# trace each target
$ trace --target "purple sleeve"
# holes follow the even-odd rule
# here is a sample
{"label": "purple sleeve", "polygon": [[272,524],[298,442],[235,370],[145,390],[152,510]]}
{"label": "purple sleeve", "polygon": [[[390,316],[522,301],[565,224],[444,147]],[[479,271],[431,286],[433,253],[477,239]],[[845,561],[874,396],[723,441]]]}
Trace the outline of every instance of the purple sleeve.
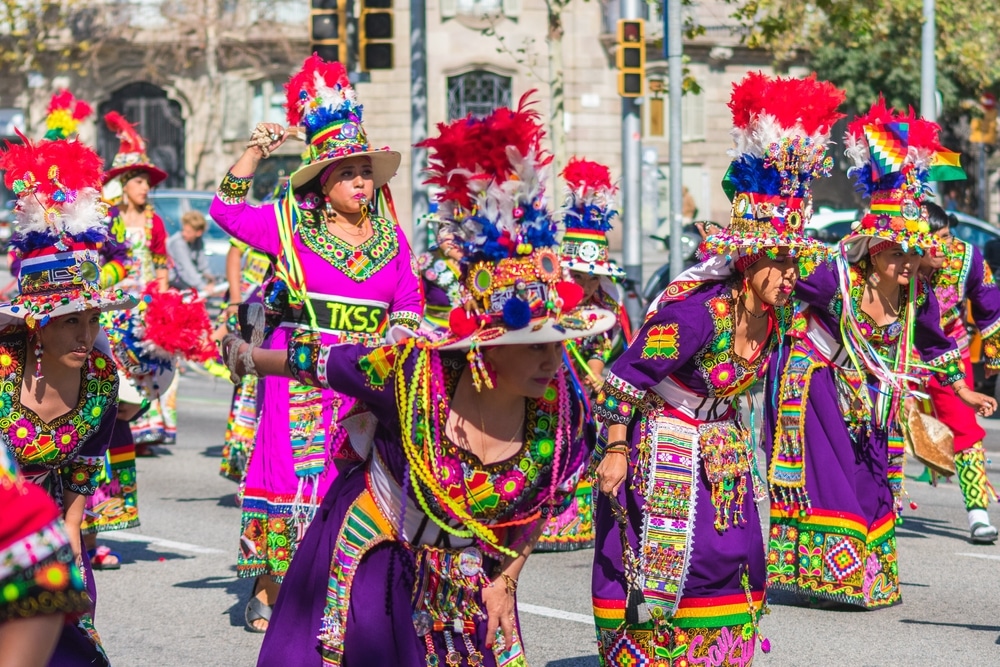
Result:
{"label": "purple sleeve", "polygon": [[818,264],[814,271],[808,276],[799,280],[796,284],[794,292],[795,297],[806,304],[826,312],[837,293],[839,286],[837,266],[832,262],[826,261]]}
{"label": "purple sleeve", "polygon": [[983,352],[987,369],[991,371],[1000,370],[1000,292],[993,275],[982,254],[978,248],[972,246],[971,266],[966,279],[966,294],[971,306],[972,317],[983,338]]}
{"label": "purple sleeve", "polygon": [[75,457],[60,472],[65,488],[73,492],[83,495],[93,495],[96,491],[99,483],[98,478],[103,469],[106,453],[109,447],[117,415],[117,387],[104,413],[97,431],[84,443]]}
{"label": "purple sleeve", "polygon": [[209,214],[227,233],[255,249],[274,255],[279,254],[280,242],[276,212],[273,203],[262,206],[249,205],[245,200],[227,202],[217,193],[210,207]]}
{"label": "purple sleeve", "polygon": [[646,322],[626,351],[611,365],[610,372],[596,400],[594,411],[598,418],[607,423],[629,423],[635,409],[642,407],[648,390],[682,367],[707,343],[714,328],[703,298],[696,295],[687,300],[666,303]]}
{"label": "purple sleeve", "polygon": [[424,296],[422,283],[417,273],[415,260],[410,246],[400,227],[396,225],[395,229],[399,240],[399,251],[397,256],[394,260],[398,278],[397,287],[390,311],[390,324],[399,324],[415,330],[422,319],[424,310]]}
{"label": "purple sleeve", "polygon": [[398,422],[399,418],[396,404],[394,381],[396,355],[399,350],[399,346],[389,345],[373,348],[357,344],[322,344],[320,334],[303,330],[291,339],[288,348],[288,363],[295,379],[303,384],[333,390],[363,401],[377,418],[385,424]]}
{"label": "purple sleeve", "polygon": [[945,335],[941,327],[941,318],[937,297],[928,283],[924,282],[919,287],[926,296],[926,300],[917,307],[914,337],[914,344],[924,362],[935,369],[939,380],[942,384],[949,385],[965,377],[960,351],[955,341]]}

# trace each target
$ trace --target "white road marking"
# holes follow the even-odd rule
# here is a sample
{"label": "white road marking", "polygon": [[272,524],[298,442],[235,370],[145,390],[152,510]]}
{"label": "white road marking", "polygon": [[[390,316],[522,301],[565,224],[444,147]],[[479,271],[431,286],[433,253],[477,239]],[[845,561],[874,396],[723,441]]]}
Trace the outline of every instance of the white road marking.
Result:
{"label": "white road marking", "polygon": [[592,616],[541,606],[523,603],[518,603],[518,612],[553,618],[591,625],[595,624]]}
{"label": "white road marking", "polygon": [[990,560],[996,560],[1000,561],[1000,555],[985,554],[975,553],[956,553],[956,555]]}
{"label": "white road marking", "polygon": [[218,549],[164,539],[146,535],[113,531],[100,534],[101,539],[106,539],[125,542],[140,542],[163,548],[199,554],[222,554],[227,552]]}

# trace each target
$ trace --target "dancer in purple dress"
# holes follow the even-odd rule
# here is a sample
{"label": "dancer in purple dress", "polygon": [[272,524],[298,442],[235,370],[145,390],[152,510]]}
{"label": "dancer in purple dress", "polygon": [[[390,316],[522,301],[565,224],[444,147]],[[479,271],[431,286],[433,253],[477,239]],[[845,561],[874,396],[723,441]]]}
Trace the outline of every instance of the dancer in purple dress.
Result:
{"label": "dancer in purple dress", "polygon": [[[608,426],[608,445],[599,448],[596,550],[592,578],[593,603],[601,665],[620,667],[641,664],[672,665],[749,665],[753,659],[764,598],[764,548],[756,502],[764,491],[757,476],[753,433],[741,422],[741,399],[765,372],[768,359],[790,323],[790,296],[800,273],[807,274],[824,248],[804,236],[811,179],[829,172],[826,144],[844,94],[830,84],[811,79],[772,79],[753,72],[735,86],[731,100],[738,154],[728,174],[727,190],[734,194],[730,227],[705,241],[703,249],[714,256],[682,274],[667,287],[627,351],[613,363],[595,405],[595,415]],[[790,100],[810,100],[809,107],[789,107]]]}
{"label": "dancer in purple dress", "polygon": [[[399,323],[415,329],[423,313],[422,295],[407,240],[393,216],[387,185],[399,165],[400,153],[370,148],[362,125],[361,110],[342,64],[325,62],[313,55],[287,85],[289,126],[305,125],[309,156],[273,205],[248,205],[246,198],[257,164],[289,136],[280,125],[262,124],[255,131],[249,147],[221,182],[209,212],[225,231],[251,247],[278,258],[274,268],[282,286],[268,288],[278,324],[264,343],[268,349],[286,349],[294,329],[304,326],[321,333],[324,344],[355,342],[376,345],[382,342],[388,327]],[[254,449],[248,464],[242,498],[243,515],[237,569],[238,577],[256,577],[254,594],[246,609],[247,627],[263,633],[280,583],[315,512],[337,472],[334,460],[353,457],[339,420],[351,410],[356,399],[346,394],[277,377],[259,382],[259,421]]]}
{"label": "dancer in purple dress", "polygon": [[539,145],[543,134],[537,114],[523,107],[516,111],[501,108],[485,119],[466,118],[441,128],[441,136],[427,142],[434,176],[461,173],[440,195],[466,215],[453,221],[464,246],[462,303],[450,313],[451,334],[437,341],[396,330],[406,340],[379,348],[322,344],[313,334],[292,341],[287,353],[249,348],[238,339],[224,341],[227,361],[265,373],[293,374],[302,381],[343,391],[363,401],[371,412],[345,420],[353,446],[365,460],[339,476],[327,495],[287,575],[258,662],[260,666],[381,665],[526,665],[517,630],[515,595],[519,573],[546,518],[562,510],[586,464],[588,430],[562,364],[562,340],[605,330],[615,322],[610,311],[577,309],[581,294],[576,285],[562,279],[552,222],[543,198],[546,158]]}
{"label": "dancer in purple dress", "polygon": [[[89,611],[63,626],[51,666],[102,665],[108,663],[92,623],[97,594],[88,558],[83,558],[81,527],[87,496],[94,493],[117,415],[118,381],[115,364],[108,351],[94,348],[100,332],[100,312],[134,307],[137,299],[119,290],[101,289],[99,248],[106,236],[105,218],[108,209],[100,200],[101,160],[93,150],[77,141],[58,140],[33,143],[22,137],[24,145],[9,145],[0,156],[5,185],[18,195],[12,244],[19,252],[18,297],[0,306],[0,410],[3,416],[0,446],[10,451],[27,480],[43,488],[59,507],[73,553],[89,594]],[[49,534],[35,544],[40,547],[57,536]]]}
{"label": "dancer in purple dress", "polygon": [[[803,597],[875,609],[900,602],[898,561],[894,528],[903,499],[903,436],[899,410],[921,365],[936,371],[939,382],[952,388],[960,400],[984,416],[992,414],[997,402],[967,388],[957,342],[942,332],[939,306],[932,287],[918,275],[921,253],[935,244],[922,205],[929,181],[941,178],[931,167],[939,147],[937,124],[887,109],[881,100],[870,111],[850,124],[846,141],[848,155],[856,162],[852,173],[871,198],[869,210],[842,244],[837,263],[824,265],[799,284],[795,295],[807,306],[792,333],[791,345],[777,353],[768,378],[767,395],[775,401],[776,411],[768,411],[765,427],[772,501],[767,567],[769,587]],[[882,159],[887,155],[901,156],[898,161]]]}

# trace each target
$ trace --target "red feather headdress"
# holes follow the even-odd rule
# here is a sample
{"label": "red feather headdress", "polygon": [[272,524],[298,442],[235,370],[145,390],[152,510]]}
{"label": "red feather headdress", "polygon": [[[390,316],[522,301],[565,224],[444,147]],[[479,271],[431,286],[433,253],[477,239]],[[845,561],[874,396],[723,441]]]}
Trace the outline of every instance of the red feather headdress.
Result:
{"label": "red feather headdress", "polygon": [[135,126],[127,121],[121,114],[115,111],[112,111],[103,116],[108,129],[115,133],[120,142],[119,153],[144,153],[146,149],[146,143],[142,136],[137,131]]}

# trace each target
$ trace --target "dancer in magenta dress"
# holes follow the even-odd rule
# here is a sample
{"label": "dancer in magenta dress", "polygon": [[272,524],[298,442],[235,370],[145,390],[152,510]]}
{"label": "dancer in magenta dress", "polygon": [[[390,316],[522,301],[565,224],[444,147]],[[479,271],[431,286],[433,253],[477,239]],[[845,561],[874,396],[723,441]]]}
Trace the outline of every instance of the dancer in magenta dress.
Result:
{"label": "dancer in magenta dress", "polygon": [[225,341],[226,357],[258,372],[291,374],[312,385],[332,387],[363,400],[371,412],[346,420],[353,446],[365,459],[342,473],[331,487],[290,568],[259,658],[259,666],[386,665],[405,667],[460,665],[523,667],[526,663],[519,636],[515,598],[520,572],[546,517],[561,512],[587,461],[591,433],[561,361],[562,340],[607,330],[615,321],[611,312],[578,308],[582,290],[562,277],[551,218],[543,199],[546,157],[539,144],[543,135],[537,114],[523,107],[517,111],[501,108],[485,119],[466,118],[441,128],[441,136],[428,141],[435,178],[459,168],[471,179],[457,178],[441,195],[465,214],[457,225],[464,249],[462,301],[447,317],[452,329],[445,339],[427,339],[397,328],[400,343],[378,347],[322,344],[314,333],[293,340],[287,352],[254,349],[235,339]]}
{"label": "dancer in magenta dress", "polygon": [[[397,324],[415,328],[423,315],[422,294],[409,244],[394,218],[387,186],[400,161],[400,153],[370,148],[362,124],[361,111],[342,65],[311,56],[288,84],[288,125],[306,127],[309,156],[273,205],[254,206],[245,201],[257,163],[288,137],[281,125],[259,125],[250,146],[222,181],[209,213],[227,232],[247,245],[277,258],[275,270],[282,283],[267,288],[277,324],[264,343],[267,349],[286,349],[294,330],[305,327],[320,333],[325,344],[348,342],[376,345],[383,341],[387,327]],[[237,570],[239,577],[268,577],[269,581],[259,582],[247,609],[247,626],[263,632],[280,583],[316,510],[337,473],[336,460],[353,457],[339,422],[354,406],[355,398],[330,389],[321,389],[284,378],[267,378],[258,384],[259,423],[243,489],[243,514]]]}

